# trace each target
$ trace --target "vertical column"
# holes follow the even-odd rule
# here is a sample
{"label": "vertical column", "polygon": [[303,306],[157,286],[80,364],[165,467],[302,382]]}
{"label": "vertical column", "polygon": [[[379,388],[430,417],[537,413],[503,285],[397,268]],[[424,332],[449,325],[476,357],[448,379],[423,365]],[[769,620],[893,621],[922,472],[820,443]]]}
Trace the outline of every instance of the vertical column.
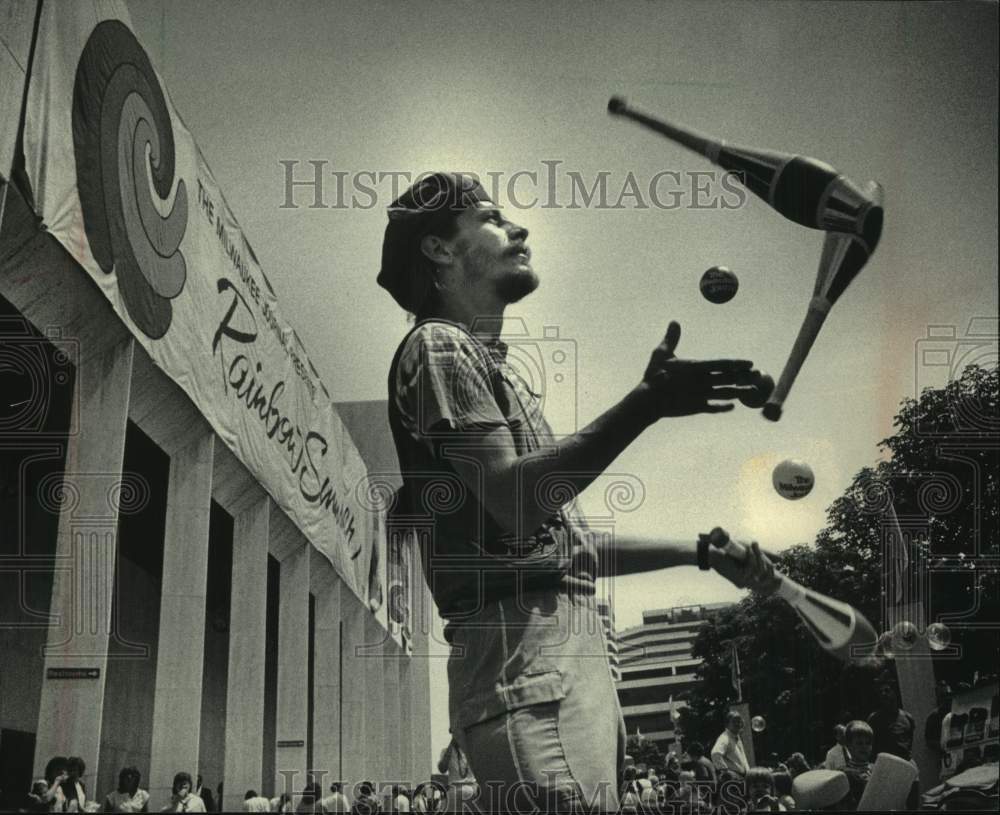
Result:
{"label": "vertical column", "polygon": [[395,728],[398,747],[398,764],[403,781],[414,786],[420,781],[415,772],[412,744],[412,708],[413,692],[411,684],[411,657],[401,648],[401,656],[397,662],[399,679],[399,708],[397,722]]}
{"label": "vertical column", "polygon": [[[369,768],[367,761],[367,723],[366,710],[367,692],[366,659],[362,654],[365,641],[365,622],[370,613],[345,583],[340,589],[342,629],[341,650],[341,690],[342,704],[341,731],[343,738],[340,748],[344,782],[349,785],[350,791],[359,782],[366,779]],[[380,692],[371,695],[380,699]]]}
{"label": "vertical column", "polygon": [[230,617],[230,641],[227,688],[226,742],[224,790],[226,800],[224,808],[234,809],[247,789],[260,790],[262,777],[263,722],[265,669],[264,656],[266,632],[269,499],[263,498],[243,511],[234,520],[231,612]]}
{"label": "vertical column", "polygon": [[382,651],[384,731],[385,748],[383,751],[384,781],[399,782],[407,780],[401,761],[402,751],[400,741],[400,715],[401,711],[399,673],[399,647],[391,637],[387,636]]}
{"label": "vertical column", "polygon": [[[431,704],[430,700],[431,664],[431,634],[435,613],[432,599],[425,581],[418,548],[414,547],[412,561],[412,623],[413,651],[409,661],[412,751],[415,776],[421,780],[429,780],[437,758],[432,752]],[[438,664],[444,665],[442,659]]]}
{"label": "vertical column", "polygon": [[341,718],[340,650],[341,598],[342,584],[336,577],[332,567],[318,551],[311,548],[310,581],[315,600],[314,685],[313,724],[313,769],[324,772],[321,786],[325,796],[331,782],[340,778]]}
{"label": "vertical column", "polygon": [[100,747],[109,638],[114,635],[111,617],[117,543],[117,528],[134,343],[130,338],[78,363],[73,394],[79,408],[79,432],[69,436],[64,483],[54,483],[38,500],[60,505],[50,612],[57,623],[48,629],[34,759],[36,777],[40,776],[48,759],[56,755],[79,755],[86,761],[90,778],[97,778]]}
{"label": "vertical column", "polygon": [[385,639],[389,636],[372,613],[366,612],[364,619],[364,642],[360,652],[360,659],[367,686],[367,693],[365,709],[366,721],[366,741],[364,749],[366,771],[381,792],[383,783],[388,780],[388,765],[385,708]]}
{"label": "vertical column", "polygon": [[309,545],[304,541],[281,561],[279,618],[278,623],[278,667],[277,680],[275,794],[287,792],[293,794],[304,787],[307,753],[308,681],[309,587]]}
{"label": "vertical column", "polygon": [[[916,724],[912,748],[912,758],[918,766],[921,790],[926,791],[938,783],[939,768],[937,756],[928,749],[923,739],[923,728],[927,718],[936,707],[934,662],[925,637],[919,637],[911,650],[898,652],[894,661],[900,693],[900,706],[913,716]],[[910,620],[921,619],[924,609],[922,603],[912,603],[899,609],[901,618]]]}
{"label": "vertical column", "polygon": [[749,702],[742,702],[729,705],[729,709],[740,713],[744,722],[744,729],[742,733],[742,738],[744,749],[749,766],[757,766],[753,733],[749,726],[751,721],[752,716],[750,710]]}
{"label": "vertical column", "polygon": [[[184,769],[196,776],[198,771],[206,598],[214,437],[209,432],[172,456],[167,498],[161,603],[148,792],[154,805],[167,802],[170,797],[173,774]],[[196,716],[179,716],[178,711],[198,711]]]}

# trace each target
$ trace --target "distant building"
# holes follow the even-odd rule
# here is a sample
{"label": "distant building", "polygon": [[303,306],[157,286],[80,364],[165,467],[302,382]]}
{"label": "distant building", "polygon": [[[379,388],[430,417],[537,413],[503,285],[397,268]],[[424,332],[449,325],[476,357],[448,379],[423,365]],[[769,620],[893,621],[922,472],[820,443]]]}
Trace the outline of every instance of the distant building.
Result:
{"label": "distant building", "polygon": [[617,688],[628,735],[634,735],[638,730],[645,737],[657,743],[663,753],[667,753],[675,739],[674,724],[671,714],[671,697],[676,711],[686,708],[686,698],[697,682],[695,674],[702,660],[692,657],[692,647],[700,629],[712,615],[731,604],[717,603],[643,611],[643,625],[627,629],[617,635],[616,667],[618,676]]}
{"label": "distant building", "polygon": [[621,678],[619,663],[618,643],[615,630],[613,606],[604,599],[597,602],[597,612],[603,626],[607,644],[607,651],[609,664],[613,678],[618,682]]}

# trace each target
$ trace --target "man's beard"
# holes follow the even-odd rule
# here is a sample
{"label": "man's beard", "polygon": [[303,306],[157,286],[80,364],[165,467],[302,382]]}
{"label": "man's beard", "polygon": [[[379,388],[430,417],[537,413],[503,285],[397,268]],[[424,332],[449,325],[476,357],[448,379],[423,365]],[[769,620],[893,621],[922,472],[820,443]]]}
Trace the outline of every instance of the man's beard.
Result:
{"label": "man's beard", "polygon": [[497,281],[496,290],[497,295],[506,303],[510,304],[518,302],[536,289],[540,283],[538,277],[532,270],[526,271],[520,270],[516,273],[506,276]]}
{"label": "man's beard", "polygon": [[[529,266],[527,270],[519,269],[511,271],[494,281],[494,290],[497,296],[506,304],[516,303],[534,291],[539,286],[539,277]],[[495,257],[481,250],[474,250],[467,255],[466,263],[473,279],[485,277],[487,271],[496,261]],[[502,258],[506,261],[509,256]]]}

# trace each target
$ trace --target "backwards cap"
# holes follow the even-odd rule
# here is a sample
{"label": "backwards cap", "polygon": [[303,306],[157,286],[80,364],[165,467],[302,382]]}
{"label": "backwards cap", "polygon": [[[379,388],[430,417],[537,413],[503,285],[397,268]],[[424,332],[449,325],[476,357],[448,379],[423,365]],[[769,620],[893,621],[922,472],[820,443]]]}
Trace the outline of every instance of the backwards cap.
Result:
{"label": "backwards cap", "polygon": [[425,235],[450,231],[453,220],[465,209],[491,200],[474,176],[460,173],[435,173],[416,182],[388,207],[388,222],[384,235],[381,266],[377,279],[378,284],[387,290],[402,308],[415,313],[423,303],[431,282],[415,260],[419,255],[419,244]]}

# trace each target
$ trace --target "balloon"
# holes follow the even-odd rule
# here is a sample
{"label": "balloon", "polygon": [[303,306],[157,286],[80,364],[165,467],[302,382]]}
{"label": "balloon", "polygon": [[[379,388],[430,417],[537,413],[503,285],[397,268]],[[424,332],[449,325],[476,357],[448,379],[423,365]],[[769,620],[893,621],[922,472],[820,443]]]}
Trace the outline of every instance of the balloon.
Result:
{"label": "balloon", "polygon": [[738,278],[731,270],[723,266],[715,266],[705,271],[700,280],[699,287],[702,294],[706,299],[715,304],[722,304],[731,300],[737,292],[739,285]]}
{"label": "balloon", "polygon": [[772,482],[775,489],[782,497],[791,500],[801,499],[810,493],[814,485],[815,480],[813,472],[809,466],[803,461],[795,459],[786,459],[775,467],[772,474]]}
{"label": "balloon", "polygon": [[766,722],[763,716],[754,716],[751,720],[751,729],[756,733],[763,732],[766,728]]}
{"label": "balloon", "polygon": [[929,625],[926,630],[926,634],[929,647],[933,650],[939,651],[944,650],[949,646],[952,636],[949,627],[942,623],[936,622]]}

